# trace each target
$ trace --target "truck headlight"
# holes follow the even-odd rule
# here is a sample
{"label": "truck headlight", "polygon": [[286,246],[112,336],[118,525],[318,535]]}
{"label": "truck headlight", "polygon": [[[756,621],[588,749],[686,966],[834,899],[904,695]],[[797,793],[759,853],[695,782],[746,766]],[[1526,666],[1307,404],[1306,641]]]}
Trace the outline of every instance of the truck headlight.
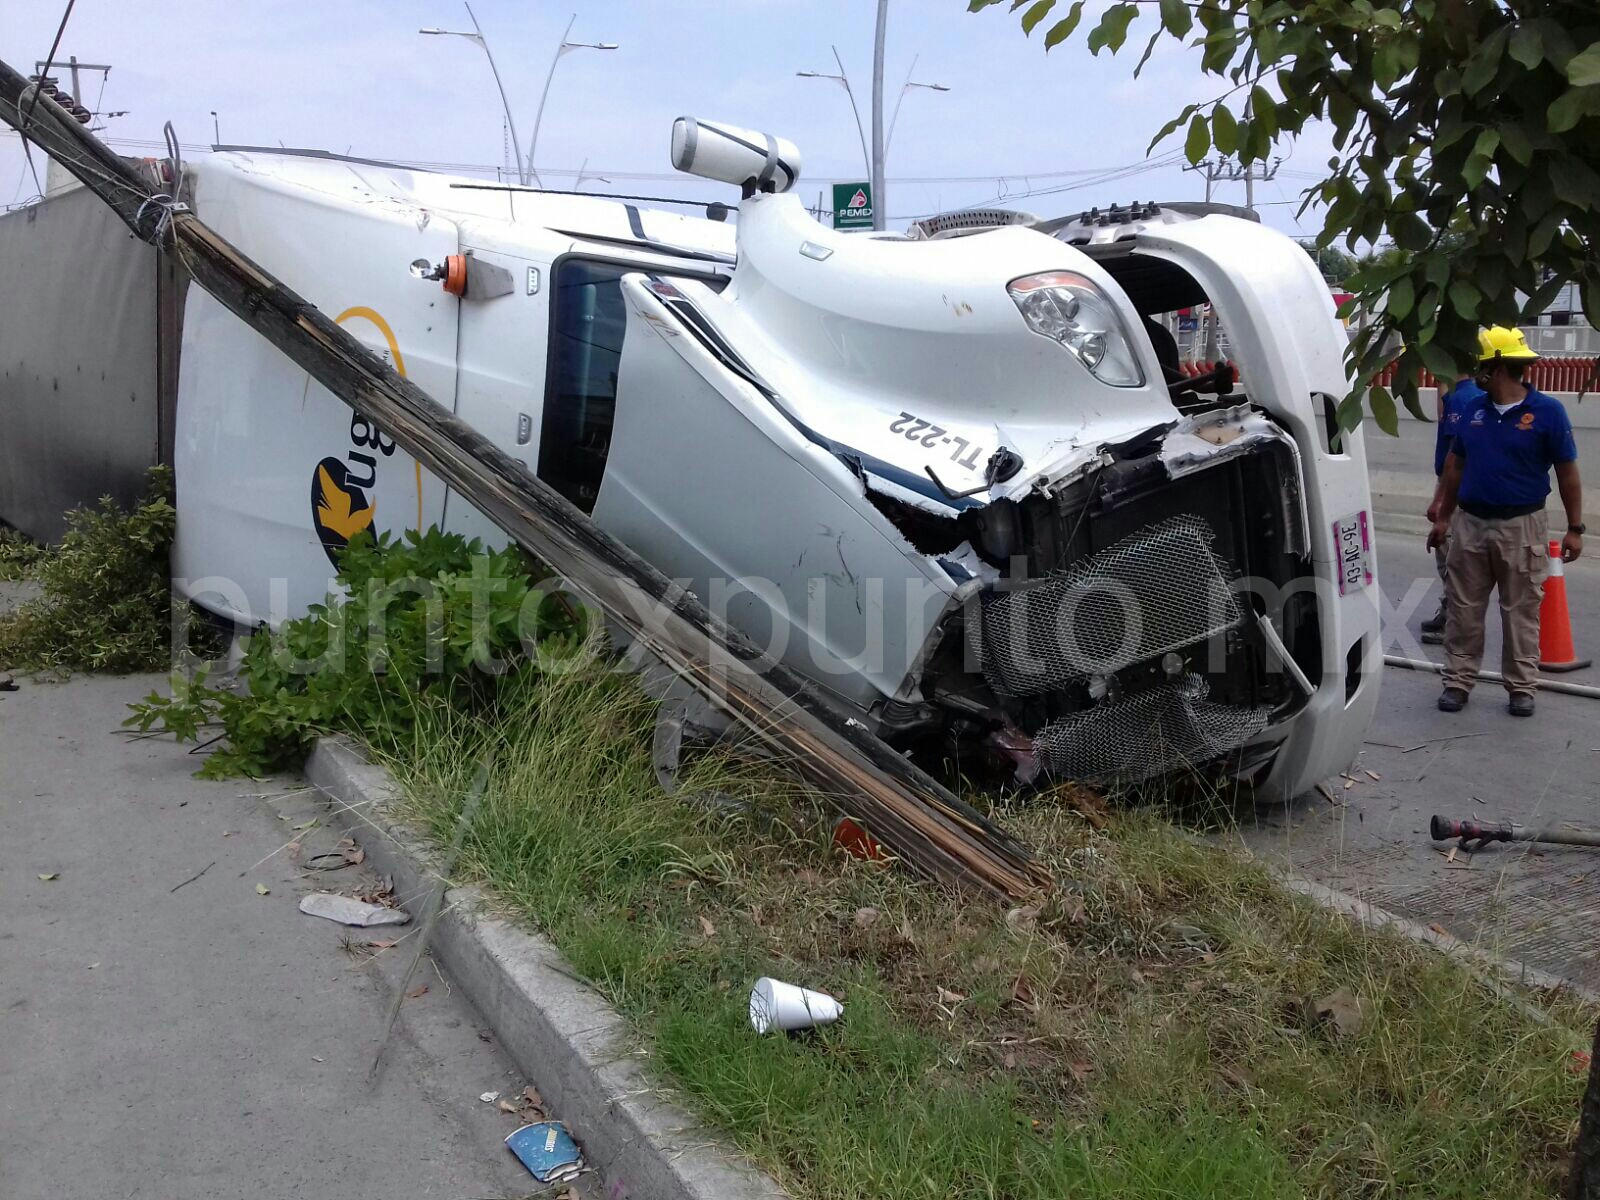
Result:
{"label": "truck headlight", "polygon": [[1115,387],[1139,387],[1145,383],[1143,371],[1121,317],[1107,295],[1088,278],[1071,271],[1050,271],[1016,279],[1008,285],[1008,291],[1028,325],[1035,332],[1058,342],[1082,362],[1098,380]]}

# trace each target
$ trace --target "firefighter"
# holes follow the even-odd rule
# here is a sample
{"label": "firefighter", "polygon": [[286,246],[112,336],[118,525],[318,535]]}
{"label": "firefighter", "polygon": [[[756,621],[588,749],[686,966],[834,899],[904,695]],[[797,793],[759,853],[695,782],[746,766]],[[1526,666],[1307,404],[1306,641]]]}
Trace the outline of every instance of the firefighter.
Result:
{"label": "firefighter", "polygon": [[1538,358],[1519,329],[1495,327],[1480,331],[1477,380],[1486,394],[1481,403],[1463,409],[1441,475],[1438,514],[1428,539],[1429,550],[1448,542],[1444,688],[1437,703],[1440,711],[1457,712],[1464,708],[1481,663],[1488,598],[1498,588],[1503,638],[1502,672],[1513,716],[1532,716],[1539,654],[1539,614],[1547,562],[1549,473],[1553,466],[1568,525],[1561,543],[1562,560],[1570,563],[1582,553],[1581,487],[1571,423],[1561,403],[1523,382],[1525,366]]}
{"label": "firefighter", "polygon": [[[1450,388],[1440,388],[1438,395],[1434,468],[1436,479],[1436,489],[1426,513],[1430,525],[1437,521],[1442,495],[1442,479],[1444,463],[1457,431],[1463,408],[1473,412],[1486,395],[1469,372],[1462,372]],[[1448,541],[1434,548],[1436,568],[1441,584],[1441,595],[1436,612],[1421,622],[1422,641],[1426,644],[1441,644],[1446,623],[1446,601],[1444,590]]]}

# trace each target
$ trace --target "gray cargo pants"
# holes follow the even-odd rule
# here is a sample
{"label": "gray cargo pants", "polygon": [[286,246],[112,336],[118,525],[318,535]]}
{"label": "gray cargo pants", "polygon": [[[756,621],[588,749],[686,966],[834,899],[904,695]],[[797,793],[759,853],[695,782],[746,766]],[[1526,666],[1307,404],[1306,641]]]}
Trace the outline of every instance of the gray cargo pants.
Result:
{"label": "gray cargo pants", "polygon": [[1539,620],[1543,584],[1548,570],[1547,517],[1544,511],[1501,520],[1486,520],[1457,509],[1452,520],[1446,574],[1447,612],[1444,685],[1470,692],[1477,677],[1484,646],[1486,613],[1490,594],[1498,589],[1502,624],[1503,649],[1501,669],[1508,693],[1534,693],[1539,661]]}

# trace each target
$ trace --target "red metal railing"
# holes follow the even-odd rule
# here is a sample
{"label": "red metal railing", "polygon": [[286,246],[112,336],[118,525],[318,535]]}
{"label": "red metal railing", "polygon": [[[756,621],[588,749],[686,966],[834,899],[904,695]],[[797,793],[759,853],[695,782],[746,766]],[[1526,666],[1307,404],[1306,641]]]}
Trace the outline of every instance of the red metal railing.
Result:
{"label": "red metal railing", "polygon": [[[1537,389],[1546,392],[1577,392],[1586,388],[1593,389],[1597,386],[1596,371],[1600,359],[1590,356],[1573,356],[1569,357],[1545,357],[1529,365],[1524,375],[1525,380]],[[1381,372],[1374,382],[1383,386],[1392,386],[1395,380],[1394,368],[1392,364]],[[1438,387],[1440,382],[1428,372],[1423,372],[1420,387]],[[1445,381],[1446,386],[1453,381]]]}

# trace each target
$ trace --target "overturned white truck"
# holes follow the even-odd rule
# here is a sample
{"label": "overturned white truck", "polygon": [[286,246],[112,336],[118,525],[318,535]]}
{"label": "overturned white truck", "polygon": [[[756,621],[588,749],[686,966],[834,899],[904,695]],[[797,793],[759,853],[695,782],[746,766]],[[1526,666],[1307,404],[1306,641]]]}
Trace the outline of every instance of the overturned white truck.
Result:
{"label": "overturned white truck", "polygon": [[[893,235],[840,234],[816,223],[792,194],[799,156],[781,139],[685,118],[673,130],[678,167],[743,187],[735,222],[685,217],[623,201],[534,191],[318,154],[233,149],[185,166],[186,184],[199,216],[578,506],[894,745],[951,759],[963,770],[1127,782],[1204,764],[1249,783],[1263,801],[1292,796],[1352,762],[1377,701],[1379,654],[1367,477],[1360,433],[1338,437],[1331,410],[1345,390],[1342,331],[1315,266],[1289,239],[1238,217],[1149,205],[1044,223],[1010,214],[954,214]],[[246,626],[294,616],[325,595],[337,550],[359,531],[439,527],[503,541],[489,522],[207,295],[191,291],[184,316],[174,453],[180,516],[173,574],[194,602]],[[1159,314],[1210,303],[1228,330],[1235,367],[1205,379],[1185,376]]]}

